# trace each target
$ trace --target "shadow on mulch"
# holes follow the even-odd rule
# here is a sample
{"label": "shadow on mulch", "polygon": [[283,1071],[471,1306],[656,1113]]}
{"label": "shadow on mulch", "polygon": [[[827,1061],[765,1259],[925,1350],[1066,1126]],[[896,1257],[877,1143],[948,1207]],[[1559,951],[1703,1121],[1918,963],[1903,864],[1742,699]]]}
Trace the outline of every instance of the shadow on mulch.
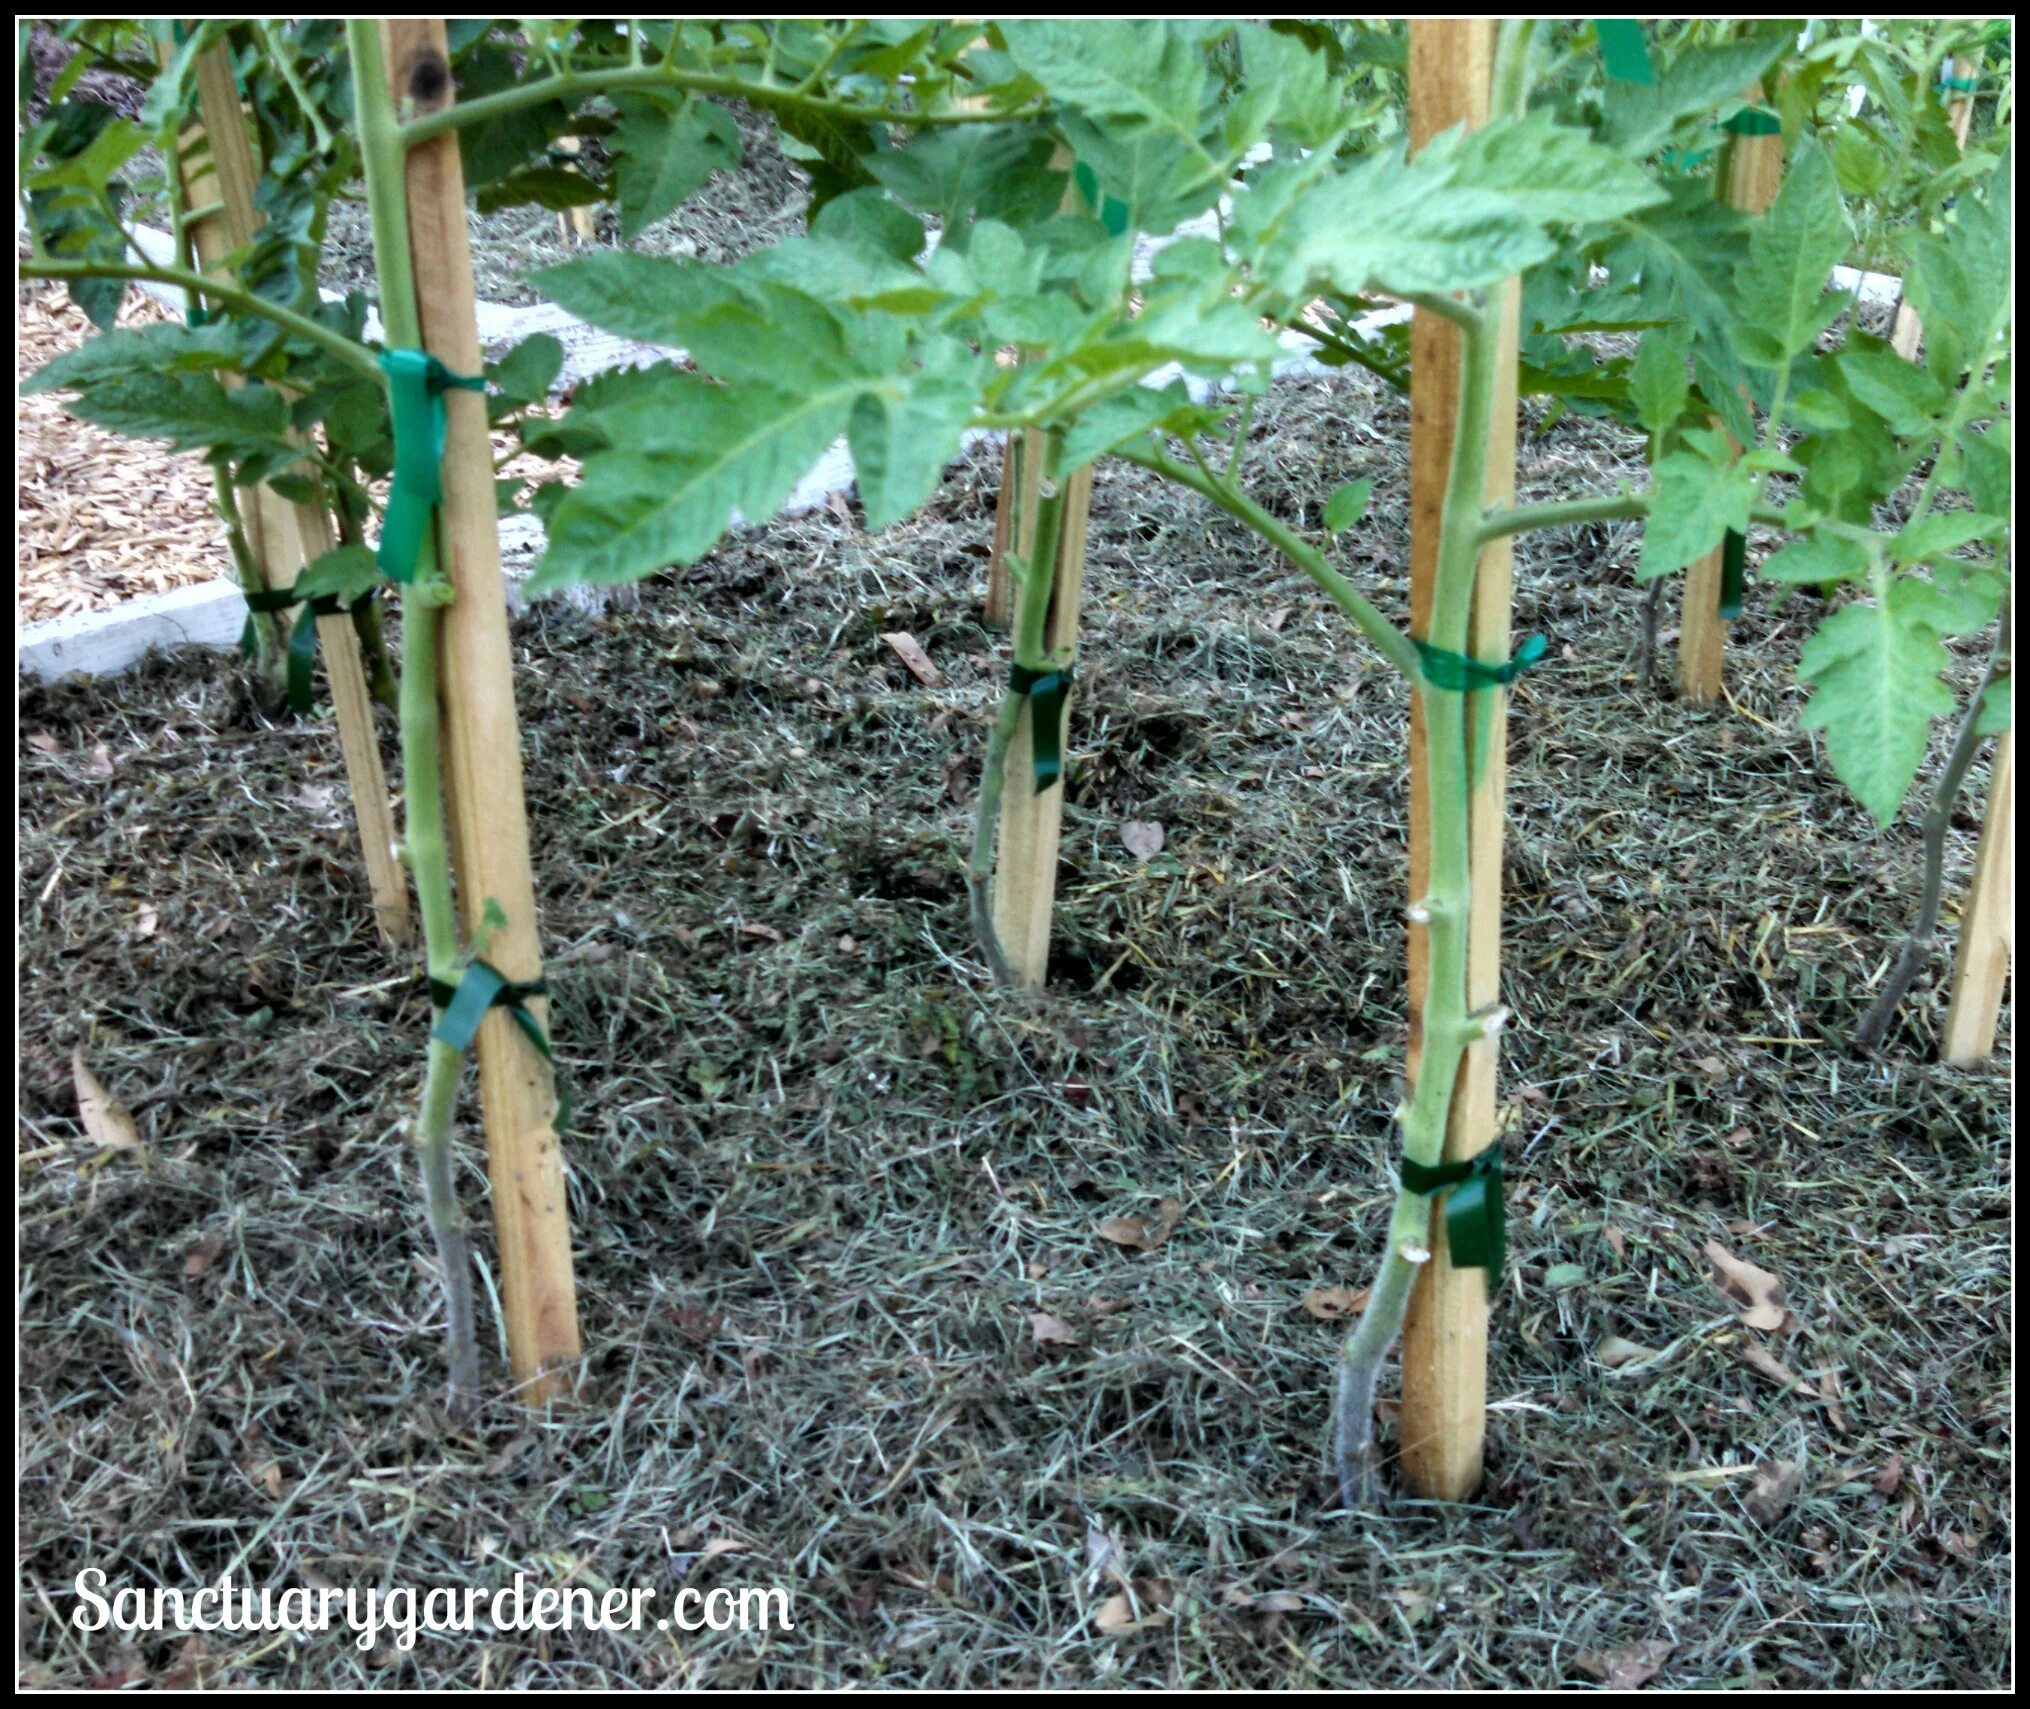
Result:
{"label": "shadow on mulch", "polygon": [[[376,949],[329,726],[274,727],[254,713],[234,662],[204,657],[22,696],[22,1520],[30,1679],[250,1685],[1567,1685],[1994,1687],[2008,1670],[2008,1061],[1956,1072],[1929,1060],[1943,1000],[1927,982],[1878,1058],[1841,1047],[1917,896],[1915,824],[1877,833],[1794,726],[1796,613],[1754,603],[1729,654],[1733,709],[1692,710],[1635,680],[1634,530],[1602,525],[1523,545],[1516,626],[1554,638],[1513,712],[1507,919],[1511,1266],[1493,1310],[1489,1472],[1472,1503],[1327,1520],[1320,1450],[1336,1336],[1312,1290],[1363,1284],[1385,1216],[1401,1048],[1406,694],[1319,595],[1208,508],[1110,465],[1098,481],[1051,991],[1037,999],[986,990],[966,937],[960,863],[1001,646],[977,621],[997,464],[976,452],[917,520],[874,539],[826,512],[747,532],[623,611],[542,610],[517,622],[528,780],[562,1061],[578,1110],[568,1145],[587,1356],[581,1402],[538,1420],[500,1400],[467,1432],[440,1415],[436,1290],[404,1143],[427,1014],[415,970]],[[793,1633],[463,1634],[362,1653],[346,1633],[137,1641],[72,1630],[73,1576],[94,1565],[119,1584],[436,1585],[784,1585]],[[1406,551],[1401,405],[1344,380],[1278,387],[1250,458],[1265,503],[1309,529],[1340,481],[1376,476],[1372,520],[1340,556],[1400,612]],[[1524,442],[1525,497],[1611,479],[1614,435],[1571,420]],[[1793,1322],[1770,1336],[1740,1324],[1701,1253],[1713,1239],[1782,1278]],[[74,1047],[135,1114],[146,1148],[94,1154],[70,1088]],[[1182,1215],[1157,1251],[1112,1246],[1094,1228],[1174,1196]],[[910,630],[944,674],[926,690],[878,637]],[[1160,821],[1168,845],[1145,863],[1122,846],[1124,820]],[[1953,885],[1970,865],[1981,778],[1953,830]],[[481,1147],[465,1132],[467,1207],[485,1223]],[[1147,1623],[1107,1632],[1128,1582]]]}

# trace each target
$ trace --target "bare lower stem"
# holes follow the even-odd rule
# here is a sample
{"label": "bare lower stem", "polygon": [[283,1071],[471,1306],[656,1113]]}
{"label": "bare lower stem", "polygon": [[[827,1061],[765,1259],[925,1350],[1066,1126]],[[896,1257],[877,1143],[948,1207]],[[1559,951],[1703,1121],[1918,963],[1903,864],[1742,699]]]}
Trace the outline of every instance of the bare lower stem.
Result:
{"label": "bare lower stem", "polygon": [[478,1397],[479,1375],[470,1255],[456,1189],[451,1120],[463,1056],[451,1046],[432,1040],[415,1137],[425,1206],[442,1273],[447,1339],[447,1403],[454,1416],[468,1413]]}
{"label": "bare lower stem", "polygon": [[1015,981],[993,921],[991,885],[1000,806],[1005,786],[1005,761],[1018,725],[1022,700],[1011,692],[1002,698],[985,760],[976,808],[973,842],[966,873],[971,921],[976,940],[996,985],[1012,986]]}

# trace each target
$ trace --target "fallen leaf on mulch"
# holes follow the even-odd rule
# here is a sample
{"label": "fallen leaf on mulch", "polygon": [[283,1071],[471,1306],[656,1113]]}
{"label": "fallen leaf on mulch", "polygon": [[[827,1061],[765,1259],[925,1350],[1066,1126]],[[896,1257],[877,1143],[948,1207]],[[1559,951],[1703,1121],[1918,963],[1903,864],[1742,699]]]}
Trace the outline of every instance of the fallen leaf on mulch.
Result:
{"label": "fallen leaf on mulch", "polygon": [[1125,1592],[1115,1594],[1104,1601],[1095,1615],[1095,1626],[1103,1634],[1116,1636],[1157,1627],[1171,1618],[1166,1608],[1173,1594],[1168,1586],[1154,1581],[1137,1581],[1133,1587],[1133,1598]]}
{"label": "fallen leaf on mulch", "polygon": [[1874,1479],[1872,1487],[1877,1494],[1886,1496],[1895,1494],[1902,1483],[1904,1471],[1904,1462],[1900,1452],[1892,1452],[1890,1459]]}
{"label": "fallen leaf on mulch", "polygon": [[941,684],[941,675],[914,636],[906,632],[885,632],[879,637],[894,651],[921,684],[934,688]]}
{"label": "fallen leaf on mulch", "polygon": [[215,1230],[206,1235],[191,1251],[186,1257],[183,1268],[183,1274],[186,1279],[200,1279],[224,1249],[226,1242],[223,1232]]}
{"label": "fallen leaf on mulch", "polygon": [[1120,835],[1124,847],[1139,860],[1147,860],[1160,853],[1165,845],[1165,828],[1159,821],[1130,821],[1123,822],[1120,828]]}
{"label": "fallen leaf on mulch", "polygon": [[73,1051],[73,1076],[79,1107],[79,1117],[88,1137],[103,1150],[143,1149],[143,1140],[131,1115],[105,1088],[85,1063],[81,1051]]}
{"label": "fallen leaf on mulch", "polygon": [[1658,1350],[1639,1344],[1616,1335],[1608,1335],[1600,1342],[1595,1351],[1596,1360],[1606,1369],[1613,1370],[1656,1357]]}
{"label": "fallen leaf on mulch", "polygon": [[1752,1519],[1766,1527],[1774,1523],[1788,1510],[1802,1485],[1803,1473],[1801,1465],[1793,1461],[1777,1460],[1760,1467],[1755,1480],[1744,1500],[1744,1506]]}
{"label": "fallen leaf on mulch", "polygon": [[1789,1321],[1789,1314],[1783,1304],[1783,1285],[1776,1276],[1735,1255],[1716,1241],[1708,1240],[1702,1250],[1714,1268],[1719,1289],[1740,1308],[1740,1320],[1749,1327],[1766,1331],[1780,1330]]}
{"label": "fallen leaf on mulch", "polygon": [[1741,1348],[1741,1356],[1747,1364],[1785,1391],[1798,1390],[1808,1398],[1822,1398],[1816,1387],[1798,1376],[1759,1343],[1749,1342]]}
{"label": "fallen leaf on mulch", "polygon": [[1368,1289],[1353,1290],[1342,1287],[1322,1287],[1312,1289],[1303,1297],[1302,1306],[1308,1314],[1322,1321],[1335,1322],[1350,1318],[1365,1308],[1369,1295]]}
{"label": "fallen leaf on mulch", "polygon": [[1181,1215],[1181,1204],[1174,1198],[1166,1198],[1159,1206],[1155,1225],[1143,1216],[1112,1217],[1101,1221],[1094,1230],[1102,1239],[1117,1245],[1145,1251],[1154,1251],[1168,1240]]}
{"label": "fallen leaf on mulch", "polygon": [[1060,1318],[1044,1312],[1030,1312],[1027,1316],[1034,1341],[1038,1346],[1076,1346],[1079,1338],[1072,1326]]}
{"label": "fallen leaf on mulch", "polygon": [[1607,1652],[1587,1652],[1577,1658],[1579,1666],[1614,1690],[1630,1690],[1647,1683],[1660,1672],[1675,1648],[1672,1642],[1659,1639],[1618,1647]]}

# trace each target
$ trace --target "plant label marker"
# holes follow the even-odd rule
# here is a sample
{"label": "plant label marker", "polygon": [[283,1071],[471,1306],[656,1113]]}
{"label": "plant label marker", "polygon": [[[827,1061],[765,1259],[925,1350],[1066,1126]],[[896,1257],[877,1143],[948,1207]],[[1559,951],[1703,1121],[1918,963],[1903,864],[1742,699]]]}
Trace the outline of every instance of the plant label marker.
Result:
{"label": "plant label marker", "polygon": [[[1717,702],[1723,695],[1724,655],[1728,622],[1722,611],[1726,572],[1725,545],[1692,562],[1686,569],[1679,641],[1679,687],[1686,701],[1702,704]],[[1780,192],[1785,139],[1779,134],[1739,134],[1728,141],[1726,199],[1729,205],[1757,216],[1765,214]],[[1743,95],[1749,106],[1761,106],[1764,88],[1758,79]]]}
{"label": "plant label marker", "polygon": [[1983,1060],[1993,1054],[2001,1001],[2013,957],[2013,731],[2001,733],[1995,752],[1986,811],[1956,956],[1950,1002],[1941,1041],[1941,1058],[1948,1063],[1963,1066]]}
{"label": "plant label marker", "polygon": [[[449,817],[460,912],[468,935],[480,932],[490,904],[506,919],[487,933],[485,957],[511,982],[535,981],[542,973],[485,400],[477,393],[453,389],[445,398],[447,424],[438,530],[443,566],[457,597],[443,614],[441,648]],[[563,1393],[581,1352],[561,1145],[553,1124],[556,1102],[551,1066],[531,1047],[506,1009],[493,1008],[480,1025],[476,1045],[510,1362],[522,1398],[535,1404]],[[423,347],[458,375],[481,372],[462,161],[456,131],[444,131],[408,151],[404,175]],[[388,79],[398,108],[406,118],[436,111],[454,100],[443,19],[384,19],[380,26]],[[527,1005],[547,1030],[547,1002],[532,996]]]}
{"label": "plant label marker", "polygon": [[[380,754],[370,693],[350,617],[342,613],[315,619],[377,927],[384,942],[392,946],[407,939],[410,924],[407,879],[393,852],[396,836],[391,799]],[[195,69],[201,124],[183,133],[188,163],[183,169],[184,206],[218,210],[192,222],[192,245],[203,271],[226,273],[226,259],[252,241],[259,223],[255,197],[258,175],[227,48],[218,45],[200,54]],[[241,491],[242,524],[267,586],[276,592],[291,589],[303,567],[333,545],[328,520],[320,505],[291,506],[266,485]]]}
{"label": "plant label marker", "polygon": [[[1470,1493],[1481,1476],[1485,1423],[1487,1314],[1486,1271],[1451,1264],[1440,1197],[1434,1198],[1428,1262],[1421,1267],[1412,1295],[1403,1340],[1402,1469],[1408,1486],[1423,1496],[1456,1500]],[[1420,308],[1411,329],[1411,532],[1412,634],[1429,633],[1438,569],[1440,528],[1458,410],[1461,340],[1455,325]],[[1474,760],[1468,815],[1472,883],[1467,942],[1467,1003],[1484,1011],[1499,999],[1500,882],[1505,786],[1506,692],[1488,688],[1493,701]],[[1410,24],[1410,125],[1413,150],[1454,124],[1480,125],[1488,115],[1497,25],[1488,19],[1417,19]],[[1513,501],[1519,285],[1513,279],[1499,289],[1498,370],[1482,498],[1491,505]],[[1450,1110],[1444,1154],[1446,1162],[1466,1161],[1496,1139],[1496,1036],[1478,1038],[1465,1053]],[[1473,657],[1503,660],[1509,653],[1512,552],[1510,538],[1501,536],[1481,549],[1469,632]],[[1431,771],[1419,697],[1414,703],[1411,730],[1410,895],[1424,895],[1431,868]],[[1413,920],[1409,934],[1410,1078],[1417,1073],[1429,972],[1427,930]]]}
{"label": "plant label marker", "polygon": [[[1974,95],[1973,84],[1979,74],[1979,60],[1968,56],[1955,57],[1952,66],[1952,83],[1955,93],[1948,109],[1949,121],[1957,143],[1963,151],[1972,119]],[[1915,362],[1920,346],[1922,334],[1921,318],[1905,297],[1899,304],[1892,331],[1892,347],[1906,360]]]}
{"label": "plant label marker", "polygon": [[[1064,794],[1063,776],[1039,793],[1030,783],[1033,761],[1033,712],[1025,703],[1005,764],[1009,784],[1002,808],[994,886],[994,923],[1012,975],[1023,987],[1042,988],[1046,975]],[[1076,643],[1082,598],[1093,468],[1089,462],[1064,479],[1064,511],[1046,639],[1051,654],[1069,651]],[[1022,477],[1028,482],[1040,476],[1041,446],[1026,461]],[[1034,504],[1022,509],[1033,529]],[[1069,729],[1068,700],[1062,728]]]}

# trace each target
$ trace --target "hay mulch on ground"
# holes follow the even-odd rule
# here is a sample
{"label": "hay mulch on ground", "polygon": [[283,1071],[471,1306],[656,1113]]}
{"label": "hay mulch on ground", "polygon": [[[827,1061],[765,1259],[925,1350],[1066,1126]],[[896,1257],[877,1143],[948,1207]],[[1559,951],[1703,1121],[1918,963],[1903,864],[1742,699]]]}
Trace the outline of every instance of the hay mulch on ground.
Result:
{"label": "hay mulch on ground", "polygon": [[[232,660],[189,659],[23,698],[21,1245],[23,1651],[37,1683],[592,1685],[1995,1687],[2009,1671],[2009,1064],[1937,1066],[1938,982],[1921,983],[1880,1056],[1842,1047],[1917,898],[1916,825],[1875,830],[1795,724],[1799,611],[1755,596],[1729,651],[1730,708],[1693,710],[1636,677],[1635,527],[1605,524],[1522,543],[1516,624],[1555,643],[1515,696],[1506,918],[1510,1267],[1493,1307],[1487,1478],[1472,1501],[1333,1518],[1319,1453],[1334,1351],[1386,1220],[1402,1045],[1406,693],[1312,588],[1206,505],[1110,464],[1097,484],[1051,987],[1035,998],[988,989],[966,936],[960,864],[1003,644],[977,618],[998,462],[982,448],[917,519],[875,538],[829,510],[740,534],[622,614],[539,607],[515,627],[531,815],[562,1069],[578,1108],[566,1145],[587,1356],[579,1401],[539,1419],[500,1399],[467,1429],[441,1414],[439,1304],[405,1142],[428,1011],[417,969],[376,949],[329,728],[264,722]],[[794,1633],[446,1636],[362,1653],[346,1635],[120,1642],[69,1627],[72,1576],[89,1564],[133,1584],[434,1585],[786,1586]],[[1344,479],[1377,478],[1371,521],[1333,550],[1398,615],[1406,560],[1402,404],[1346,377],[1277,386],[1250,459],[1265,503],[1308,532]],[[1520,472],[1530,498],[1611,483],[1624,435],[1533,414]],[[87,1141],[72,1080],[74,1050],[134,1116],[138,1144]],[[462,1131],[488,1340],[495,1268],[477,1133]],[[1717,1286],[1714,1249],[1767,1271],[1783,1298],[1755,1309]],[[1952,825],[1951,895],[1971,864],[1984,771]],[[911,633],[943,678],[923,687],[881,636]]]}
{"label": "hay mulch on ground", "polygon": [[[230,576],[231,562],[214,505],[213,475],[201,455],[172,453],[159,442],[134,440],[105,431],[68,413],[63,395],[17,395],[17,611],[28,622],[111,608],[125,600]],[[58,285],[31,285],[17,293],[17,383],[60,354],[79,348],[91,334],[90,324]],[[172,317],[144,293],[129,291],[120,316],[121,326],[146,326]]]}

